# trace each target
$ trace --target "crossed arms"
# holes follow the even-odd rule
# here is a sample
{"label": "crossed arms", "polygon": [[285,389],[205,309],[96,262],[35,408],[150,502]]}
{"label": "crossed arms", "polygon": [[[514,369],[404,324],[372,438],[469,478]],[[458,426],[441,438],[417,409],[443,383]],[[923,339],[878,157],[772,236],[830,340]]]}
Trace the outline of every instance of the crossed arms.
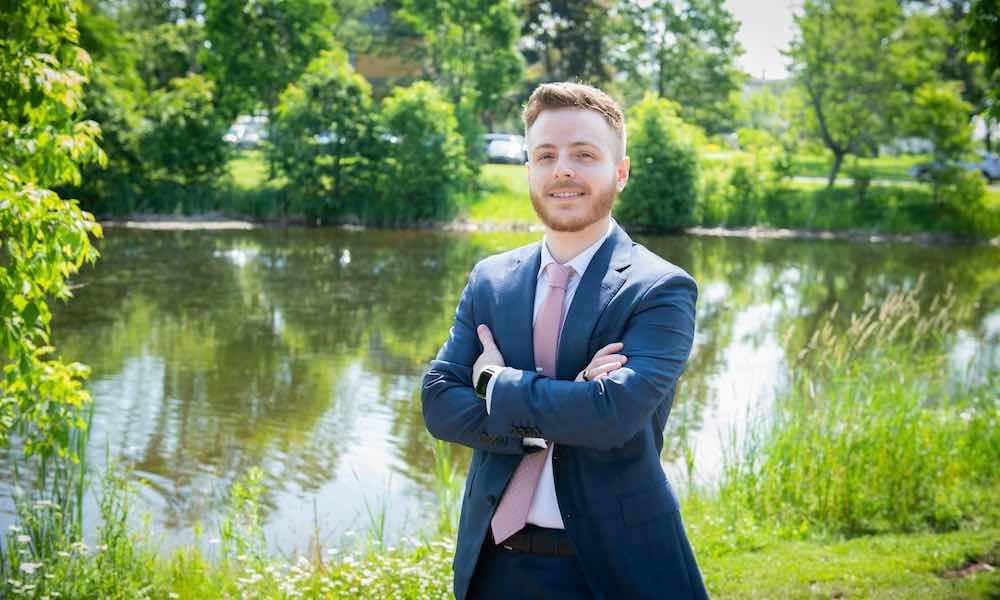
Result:
{"label": "crossed arms", "polygon": [[432,436],[487,451],[512,454],[524,454],[521,431],[531,431],[531,437],[539,437],[561,444],[606,450],[624,445],[641,429],[658,406],[667,399],[684,368],[693,343],[695,307],[697,289],[694,280],[680,272],[668,273],[646,289],[627,318],[621,341],[628,362],[591,381],[553,379],[536,373],[509,368],[498,374],[492,387],[492,405],[489,413],[473,389],[472,370],[481,349],[473,309],[475,271],[460,299],[449,337],[424,377],[422,391],[423,415]]}

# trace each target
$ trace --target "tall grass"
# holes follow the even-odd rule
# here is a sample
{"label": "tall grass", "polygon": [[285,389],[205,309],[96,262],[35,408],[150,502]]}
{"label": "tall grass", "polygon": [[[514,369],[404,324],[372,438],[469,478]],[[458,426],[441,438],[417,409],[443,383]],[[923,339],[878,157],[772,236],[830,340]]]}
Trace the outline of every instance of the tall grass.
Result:
{"label": "tall grass", "polygon": [[976,377],[948,372],[948,348],[961,313],[950,290],[923,307],[918,301],[919,287],[895,294],[877,306],[871,301],[862,313],[850,316],[849,326],[841,333],[835,333],[836,307],[828,314],[790,366],[790,385],[769,410],[727,454],[717,496],[730,520],[760,524],[783,537],[796,537],[955,529],[963,525],[1000,523],[1000,509],[994,499],[1000,496],[1000,418],[996,369]]}

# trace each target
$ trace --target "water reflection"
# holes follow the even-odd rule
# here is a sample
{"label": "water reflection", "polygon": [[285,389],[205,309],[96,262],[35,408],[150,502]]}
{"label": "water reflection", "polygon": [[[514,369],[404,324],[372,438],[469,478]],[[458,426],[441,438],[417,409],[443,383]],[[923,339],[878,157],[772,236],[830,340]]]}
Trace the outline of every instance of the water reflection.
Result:
{"label": "water reflection", "polygon": [[[472,265],[481,257],[535,240],[537,233],[456,234],[279,229],[231,232],[170,232],[109,229],[102,244],[103,259],[79,277],[76,298],[55,310],[53,337],[65,358],[92,365],[91,387],[96,406],[90,454],[100,467],[106,447],[135,466],[145,505],[173,541],[187,541],[193,523],[214,524],[219,518],[226,489],[255,465],[266,471],[267,538],[280,551],[302,548],[313,534],[325,543],[349,529],[364,528],[384,511],[391,536],[415,529],[434,513],[432,442],[423,425],[419,400],[420,376],[447,334],[457,300]],[[691,451],[699,478],[710,478],[718,466],[720,438],[745,423],[748,410],[767,403],[788,375],[786,360],[807,342],[820,319],[837,304],[841,326],[850,314],[898,289],[916,286],[921,273],[928,273],[921,296],[926,301],[952,284],[969,312],[952,360],[954,370],[996,364],[1000,249],[985,247],[868,246],[842,242],[651,237],[639,239],[654,251],[690,271],[701,283],[695,348],[668,423],[664,461],[675,473],[686,450]],[[469,453],[457,452],[458,469],[463,469]]]}

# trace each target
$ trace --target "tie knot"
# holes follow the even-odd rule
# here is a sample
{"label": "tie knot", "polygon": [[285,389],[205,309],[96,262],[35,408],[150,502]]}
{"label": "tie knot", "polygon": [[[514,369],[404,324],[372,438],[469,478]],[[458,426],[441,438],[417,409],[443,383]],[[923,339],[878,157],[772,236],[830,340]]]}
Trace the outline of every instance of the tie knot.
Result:
{"label": "tie knot", "polygon": [[564,289],[567,287],[567,282],[575,271],[572,267],[567,266],[552,262],[548,265],[549,282],[549,286]]}

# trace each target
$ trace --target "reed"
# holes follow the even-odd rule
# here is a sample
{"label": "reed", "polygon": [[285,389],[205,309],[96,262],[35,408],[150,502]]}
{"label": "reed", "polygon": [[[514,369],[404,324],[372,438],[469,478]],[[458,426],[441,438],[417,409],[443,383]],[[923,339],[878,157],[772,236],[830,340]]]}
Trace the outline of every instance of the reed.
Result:
{"label": "reed", "polygon": [[924,306],[918,301],[920,283],[912,290],[896,293],[877,305],[869,300],[861,313],[849,316],[849,327],[836,334],[837,307],[825,317],[800,353],[790,362],[790,386],[739,442],[729,445],[717,497],[733,520],[748,519],[766,523],[782,537],[803,537],[815,534],[855,535],[872,533],[952,530],[964,525],[997,524],[1000,513],[992,499],[1000,492],[1000,416],[997,391],[1000,379],[995,368],[982,373],[957,373],[949,369],[948,352],[961,311],[950,289]]}

